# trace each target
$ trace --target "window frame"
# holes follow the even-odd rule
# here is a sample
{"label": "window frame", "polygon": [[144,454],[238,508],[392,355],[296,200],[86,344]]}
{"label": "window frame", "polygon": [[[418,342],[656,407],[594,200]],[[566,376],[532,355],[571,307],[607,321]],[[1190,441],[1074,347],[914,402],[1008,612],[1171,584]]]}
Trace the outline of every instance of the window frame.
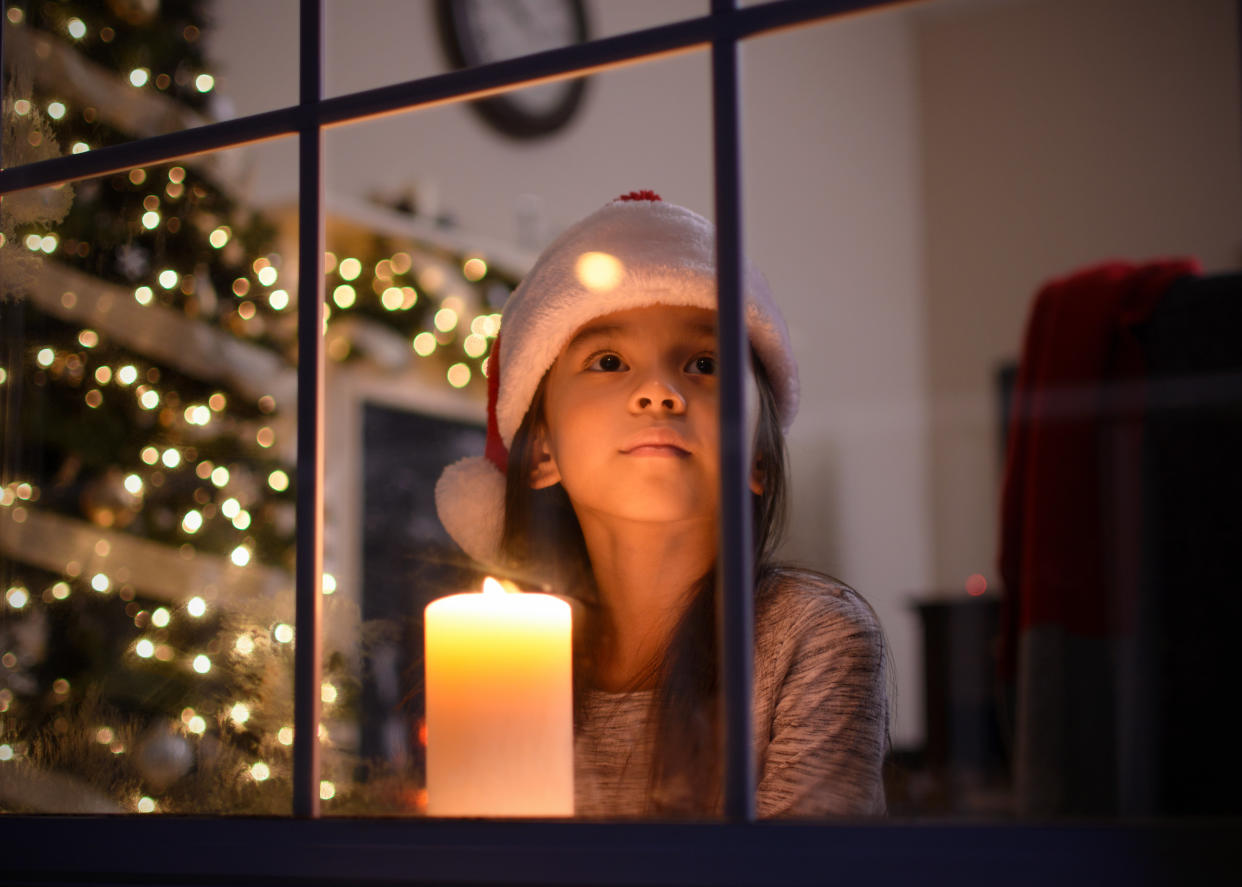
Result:
{"label": "window frame", "polygon": [[[504,884],[797,884],[858,877],[885,880],[950,871],[958,883],[992,882],[1000,868],[1021,883],[1080,875],[1090,880],[1171,876],[1237,862],[1238,822],[1072,825],[928,822],[783,823],[756,822],[750,716],[752,616],[744,577],[751,575],[741,373],[746,349],[740,292],[742,243],[738,44],[748,37],[893,5],[895,0],[778,0],[738,9],[736,0],[712,0],[709,15],[519,58],[329,98],[323,96],[324,0],[299,0],[299,100],[297,105],[77,154],[0,170],[0,194],[97,176],[273,138],[297,137],[299,161],[299,287],[298,407],[294,792],[292,817],[6,816],[2,819],[6,876],[27,882],[188,883],[246,882]],[[721,642],[726,755],[724,821],[715,823],[445,820],[429,819],[320,819],[318,730],[320,701],[324,445],[323,261],[324,249],[323,131],[331,127],[504,92],[544,80],[563,79],[706,47],[711,53],[715,194],[720,334],[722,401]]]}

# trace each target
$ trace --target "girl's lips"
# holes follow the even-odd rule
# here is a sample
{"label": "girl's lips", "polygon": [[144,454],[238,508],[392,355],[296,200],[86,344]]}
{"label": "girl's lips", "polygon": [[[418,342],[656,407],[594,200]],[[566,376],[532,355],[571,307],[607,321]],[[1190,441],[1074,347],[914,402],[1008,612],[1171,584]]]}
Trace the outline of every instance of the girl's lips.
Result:
{"label": "girl's lips", "polygon": [[627,441],[621,448],[622,454],[638,456],[690,456],[690,450],[678,433],[669,428],[652,428],[644,430]]}
{"label": "girl's lips", "polygon": [[688,451],[673,445],[639,445],[623,451],[625,455],[645,457],[683,457],[689,455]]}

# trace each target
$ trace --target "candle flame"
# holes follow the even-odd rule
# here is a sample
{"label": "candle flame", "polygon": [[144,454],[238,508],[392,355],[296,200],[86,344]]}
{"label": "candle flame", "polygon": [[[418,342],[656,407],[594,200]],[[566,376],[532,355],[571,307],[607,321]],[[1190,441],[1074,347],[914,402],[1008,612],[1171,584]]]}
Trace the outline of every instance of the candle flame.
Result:
{"label": "candle flame", "polygon": [[498,580],[492,577],[486,577],[483,583],[483,593],[488,594],[520,594],[521,590],[516,584],[509,580],[505,579]]}

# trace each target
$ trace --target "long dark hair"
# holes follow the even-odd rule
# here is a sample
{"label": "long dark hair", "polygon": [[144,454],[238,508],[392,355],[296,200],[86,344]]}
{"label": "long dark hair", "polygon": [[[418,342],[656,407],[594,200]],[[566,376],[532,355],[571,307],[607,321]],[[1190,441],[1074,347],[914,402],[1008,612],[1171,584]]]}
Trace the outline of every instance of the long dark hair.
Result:
{"label": "long dark hair", "polygon": [[[721,746],[718,692],[715,574],[714,566],[696,583],[662,660],[638,679],[641,685],[654,678],[656,690],[653,700],[654,755],[650,777],[650,813],[662,815],[701,815],[715,813],[721,805]],[[545,376],[510,447],[501,552],[517,579],[562,590],[571,589],[576,605],[574,655],[575,719],[580,724],[585,690],[593,686],[603,622],[601,601],[582,532],[565,489],[559,484],[539,491],[529,487],[539,424],[544,421]],[[751,495],[752,505],[756,600],[765,593],[775,567],[773,556],[784,528],[787,505],[787,456],[774,391],[762,363],[752,354],[751,362],[758,393],[759,412],[755,440],[755,453],[762,493]]]}

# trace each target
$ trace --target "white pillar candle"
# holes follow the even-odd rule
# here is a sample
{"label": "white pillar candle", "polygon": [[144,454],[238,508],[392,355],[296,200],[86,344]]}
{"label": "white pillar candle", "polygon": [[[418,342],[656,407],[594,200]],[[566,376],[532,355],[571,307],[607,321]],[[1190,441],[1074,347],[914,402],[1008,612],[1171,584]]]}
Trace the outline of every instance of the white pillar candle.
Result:
{"label": "white pillar candle", "polygon": [[483,593],[461,593],[434,600],[425,609],[425,676],[428,814],[436,816],[573,816],[573,762],[571,612],[567,602],[547,594],[506,592],[493,578],[485,580]]}

